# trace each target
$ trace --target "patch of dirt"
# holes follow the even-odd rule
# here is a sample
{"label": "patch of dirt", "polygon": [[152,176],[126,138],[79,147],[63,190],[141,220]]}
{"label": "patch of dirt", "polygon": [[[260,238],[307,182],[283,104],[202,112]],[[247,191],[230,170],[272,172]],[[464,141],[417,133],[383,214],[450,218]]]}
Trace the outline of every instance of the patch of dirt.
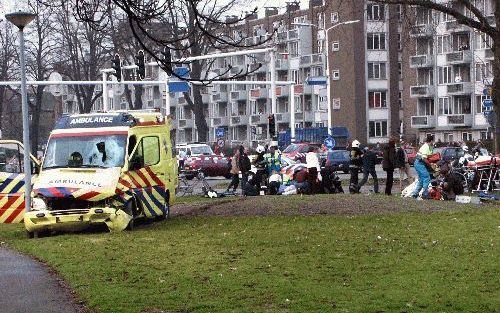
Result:
{"label": "patch of dirt", "polygon": [[388,196],[371,194],[345,195],[316,195],[292,196],[236,197],[225,199],[208,199],[204,202],[178,205],[173,205],[172,216],[277,216],[300,215],[351,215],[408,212],[432,212],[446,210],[456,210],[464,208],[464,204],[431,200],[419,201],[412,199],[403,199],[397,196]]}

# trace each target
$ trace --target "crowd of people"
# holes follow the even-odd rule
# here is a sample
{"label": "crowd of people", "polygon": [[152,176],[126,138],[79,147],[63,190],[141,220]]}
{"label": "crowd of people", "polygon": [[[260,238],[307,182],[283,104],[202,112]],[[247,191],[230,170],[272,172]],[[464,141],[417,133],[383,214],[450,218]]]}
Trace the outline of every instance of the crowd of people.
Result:
{"label": "crowd of people", "polygon": [[[321,166],[322,162],[319,157],[319,150],[312,145],[305,157],[305,163],[295,167],[291,166],[286,168],[286,174],[282,169],[282,158],[279,150],[275,144],[269,147],[257,146],[255,159],[250,160],[247,149],[242,146],[236,149],[231,161],[231,171],[232,179],[225,192],[236,192],[241,180],[241,193],[245,196],[252,196],[262,194],[281,194],[285,195],[298,193],[311,194],[325,192],[344,192],[340,180],[335,171]],[[438,163],[440,155],[433,152],[434,140],[433,135],[428,135],[424,143],[420,146],[416,155],[414,164],[416,175],[412,175],[407,152],[408,144],[402,140],[398,142],[391,138],[387,144],[383,145],[381,167],[386,173],[385,186],[383,190],[384,194],[389,196],[393,194],[394,176],[398,173],[399,179],[399,191],[402,192],[405,187],[409,196],[422,199],[454,199],[456,195],[464,193],[462,182],[452,170],[451,164],[445,163]],[[358,140],[353,140],[347,148],[350,157],[349,168],[350,177],[349,184],[349,193],[360,193],[361,189],[371,177],[373,181],[373,193],[381,192],[376,167],[380,162],[374,147],[369,146],[363,147]],[[463,146],[463,156],[457,161],[460,165],[464,165],[474,157],[469,153],[467,146]],[[255,168],[252,172],[252,164]]]}

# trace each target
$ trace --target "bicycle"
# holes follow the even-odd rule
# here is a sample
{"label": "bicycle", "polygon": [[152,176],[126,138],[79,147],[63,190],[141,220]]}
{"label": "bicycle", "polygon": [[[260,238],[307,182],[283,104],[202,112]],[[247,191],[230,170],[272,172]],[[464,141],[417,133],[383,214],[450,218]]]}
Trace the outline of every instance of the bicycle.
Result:
{"label": "bicycle", "polygon": [[206,180],[204,173],[200,170],[198,170],[195,175],[194,179],[190,178],[194,175],[191,173],[189,174],[183,171],[179,175],[179,181],[176,193],[177,196],[193,195],[197,187],[201,186],[201,193],[195,195],[204,195],[212,189]]}

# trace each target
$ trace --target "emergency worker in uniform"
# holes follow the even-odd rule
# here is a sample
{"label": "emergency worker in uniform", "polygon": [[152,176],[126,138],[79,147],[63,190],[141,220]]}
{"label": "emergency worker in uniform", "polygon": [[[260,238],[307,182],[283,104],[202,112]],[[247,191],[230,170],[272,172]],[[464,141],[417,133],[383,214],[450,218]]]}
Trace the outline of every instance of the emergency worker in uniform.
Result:
{"label": "emergency worker in uniform", "polygon": [[361,168],[362,168],[363,162],[362,160],[363,154],[362,150],[360,148],[360,143],[358,140],[354,140],[351,145],[350,154],[350,165],[349,163],[350,177],[349,191],[352,195],[352,193],[358,193],[358,175]]}
{"label": "emergency worker in uniform", "polygon": [[275,145],[272,145],[269,149],[269,151],[264,157],[266,165],[268,175],[271,176],[274,170],[277,173],[279,173],[281,169],[281,154],[277,150]]}
{"label": "emergency worker in uniform", "polygon": [[414,167],[417,172],[418,176],[418,180],[417,185],[412,193],[412,197],[417,198],[421,190],[423,189],[422,198],[427,200],[429,197],[429,185],[431,181],[431,176],[429,170],[430,164],[428,159],[433,153],[433,148],[434,136],[429,134],[426,138],[425,142],[419,150],[417,154]]}
{"label": "emergency worker in uniform", "polygon": [[252,179],[251,180],[251,184],[256,186],[259,191],[260,191],[261,184],[263,180],[263,178],[266,174],[266,161],[264,157],[265,153],[265,149],[263,146],[259,145],[256,149],[257,157],[253,160],[253,164],[256,168],[256,172]]}

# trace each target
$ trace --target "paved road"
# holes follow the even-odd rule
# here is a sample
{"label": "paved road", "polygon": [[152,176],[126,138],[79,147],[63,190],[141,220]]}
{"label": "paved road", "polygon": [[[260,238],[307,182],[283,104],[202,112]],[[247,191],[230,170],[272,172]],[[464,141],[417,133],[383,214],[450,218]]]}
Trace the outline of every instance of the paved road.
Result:
{"label": "paved road", "polygon": [[54,275],[50,273],[45,267],[38,262],[27,257],[0,246],[0,312],[5,313],[73,313],[82,312],[82,308],[75,304],[69,291],[61,286]]}

